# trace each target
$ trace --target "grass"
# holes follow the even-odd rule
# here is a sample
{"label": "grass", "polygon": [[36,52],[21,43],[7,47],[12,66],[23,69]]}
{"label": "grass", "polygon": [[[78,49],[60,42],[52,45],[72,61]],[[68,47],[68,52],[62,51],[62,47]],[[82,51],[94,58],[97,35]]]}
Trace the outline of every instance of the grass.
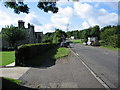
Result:
{"label": "grass", "polygon": [[54,56],[55,60],[56,59],[67,56],[70,52],[70,50],[66,48],[62,47],[60,48],[58,48],[58,50],[56,54]]}
{"label": "grass", "polygon": [[3,77],[3,78],[12,82],[19,85],[23,83],[22,82],[21,80],[18,80],[6,77]]}
{"label": "grass", "polygon": [[[120,48],[116,48],[108,46],[101,46],[99,47],[104,48],[115,51],[120,51]],[[83,42],[79,40],[71,40],[72,42],[80,44],[83,44]]]}
{"label": "grass", "polygon": [[120,48],[116,48],[108,46],[101,46],[99,47],[104,48],[115,51],[120,51]]}
{"label": "grass", "polygon": [[43,61],[49,59],[54,59],[54,60],[59,58],[67,56],[70,52],[71,51],[67,48],[62,47],[60,48],[55,48],[50,50],[45,53],[30,60],[29,59],[28,65],[33,66],[39,66],[43,63],[41,62],[45,62]]}
{"label": "grass", "polygon": [[14,51],[4,51],[0,52],[0,54],[2,57],[0,60],[0,66],[4,66],[11,63],[15,61]]}
{"label": "grass", "polygon": [[79,40],[71,40],[72,42],[80,44],[83,44],[83,42]]}

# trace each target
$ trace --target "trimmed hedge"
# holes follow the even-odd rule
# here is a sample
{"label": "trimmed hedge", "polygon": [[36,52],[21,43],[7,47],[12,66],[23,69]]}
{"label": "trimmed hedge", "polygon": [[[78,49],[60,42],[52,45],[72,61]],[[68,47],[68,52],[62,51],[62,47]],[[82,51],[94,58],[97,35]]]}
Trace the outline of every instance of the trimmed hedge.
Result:
{"label": "trimmed hedge", "polygon": [[35,44],[28,44],[22,45],[17,48],[17,50],[15,50],[15,60],[16,64],[15,62],[16,66],[26,66],[27,62],[29,62],[29,60],[39,55],[41,55],[45,52],[57,46],[59,44],[52,44],[42,43],[39,43]]}

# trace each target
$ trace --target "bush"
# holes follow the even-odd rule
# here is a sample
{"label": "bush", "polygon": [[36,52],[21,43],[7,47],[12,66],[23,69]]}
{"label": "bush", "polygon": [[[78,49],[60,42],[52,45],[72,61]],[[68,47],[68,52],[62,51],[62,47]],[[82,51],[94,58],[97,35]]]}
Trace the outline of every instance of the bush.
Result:
{"label": "bush", "polygon": [[40,43],[36,44],[27,44],[19,46],[17,50],[15,51],[15,55],[16,59],[15,57],[16,65],[19,66],[24,66],[28,63],[26,62],[29,62],[29,60],[39,55],[43,55],[42,54],[50,49],[51,49],[57,46],[57,44],[51,44],[43,43]]}
{"label": "bush", "polygon": [[109,46],[111,46],[115,48],[118,47],[116,48],[120,48],[120,43],[119,39],[120,35],[112,35],[114,36],[110,36],[109,42]]}
{"label": "bush", "polygon": [[120,48],[120,44],[119,39],[120,35],[111,35],[113,36],[109,36],[109,37],[105,39],[100,41],[100,44],[103,46],[111,46],[115,48]]}

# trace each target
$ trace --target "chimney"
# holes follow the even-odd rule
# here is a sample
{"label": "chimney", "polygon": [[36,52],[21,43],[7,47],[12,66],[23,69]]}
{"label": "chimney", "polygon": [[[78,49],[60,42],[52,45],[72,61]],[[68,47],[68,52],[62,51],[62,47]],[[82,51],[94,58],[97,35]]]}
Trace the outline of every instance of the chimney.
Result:
{"label": "chimney", "polygon": [[25,28],[24,25],[25,22],[22,20],[18,20],[18,28]]}
{"label": "chimney", "polygon": [[28,23],[28,27],[29,29],[31,25],[29,24],[31,23]]}

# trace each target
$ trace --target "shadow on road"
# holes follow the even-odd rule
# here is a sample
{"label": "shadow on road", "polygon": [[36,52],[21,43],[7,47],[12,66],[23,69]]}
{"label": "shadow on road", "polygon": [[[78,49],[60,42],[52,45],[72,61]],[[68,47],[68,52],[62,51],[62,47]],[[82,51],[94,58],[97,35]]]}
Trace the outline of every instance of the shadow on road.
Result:
{"label": "shadow on road", "polygon": [[44,53],[43,54],[33,58],[27,62],[26,63],[25,67],[29,67],[40,68],[45,68],[50,67],[54,65],[55,65],[56,59],[54,59],[54,57],[57,52],[58,47],[53,49],[52,49]]}
{"label": "shadow on road", "polygon": [[30,88],[23,86],[17,84],[13,82],[2,77],[0,77],[0,80],[2,80],[2,90],[18,90],[16,89],[21,90],[37,90],[39,89]]}

